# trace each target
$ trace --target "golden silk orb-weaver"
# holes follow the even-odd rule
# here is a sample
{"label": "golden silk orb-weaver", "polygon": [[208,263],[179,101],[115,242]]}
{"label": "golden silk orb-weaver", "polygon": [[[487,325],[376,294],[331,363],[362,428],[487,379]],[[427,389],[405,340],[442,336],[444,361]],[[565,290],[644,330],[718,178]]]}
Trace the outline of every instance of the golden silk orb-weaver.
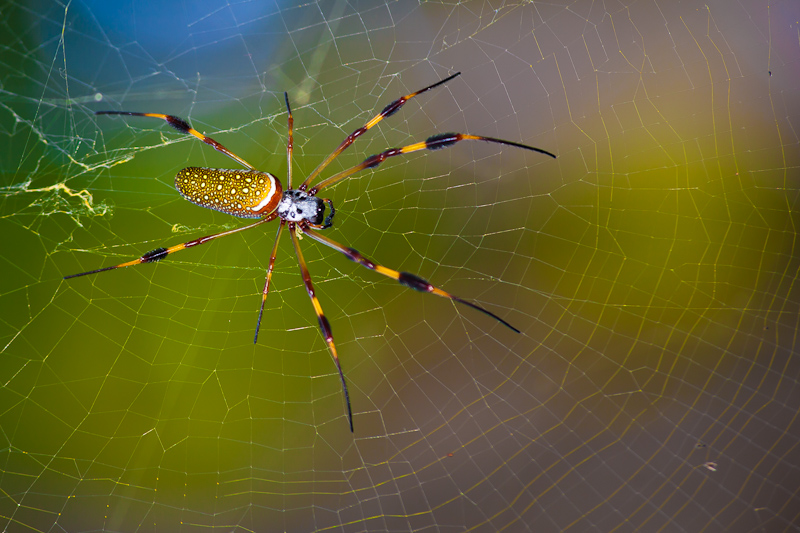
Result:
{"label": "golden silk orb-weaver", "polygon": [[[335,210],[331,199],[317,197],[320,191],[362,170],[375,168],[388,158],[417,151],[442,149],[464,140],[491,142],[538,152],[556,158],[554,154],[545,150],[506,140],[462,133],[443,133],[428,137],[425,141],[383,151],[346,170],[337,173],[311,186],[312,181],[335,159],[361,135],[398,111],[406,102],[459,76],[459,72],[429,86],[401,97],[387,105],[383,110],[351,134],[326,158],[320,163],[296,189],[292,188],[293,120],[288,94],[284,93],[288,115],[287,170],[287,190],[283,190],[280,180],[273,174],[258,170],[215,140],[192,128],[188,122],[171,115],[121,111],[97,111],[96,115],[118,115],[159,118],[181,132],[192,135],[244,166],[247,170],[237,170],[191,167],[180,170],[175,179],[175,186],[182,196],[194,204],[242,218],[257,218],[256,222],[230,230],[202,237],[167,248],[158,248],[128,262],[64,277],[68,279],[139,264],[156,262],[175,252],[190,248],[279,219],[280,223],[269,259],[254,338],[256,343],[271,280],[281,233],[286,226],[292,239],[304,284],[312,303],[323,336],[339,374],[345,399],[350,430],[354,432],[352,412],[347,385],[334,342],[331,327],[316,296],[308,269],[299,245],[299,236],[304,235],[339,252],[352,261],[390,278],[411,289],[444,297],[484,313],[519,334],[517,329],[493,313],[472,302],[446,292],[416,275],[387,268],[318,232],[332,225]],[[326,204],[330,212],[325,216]]]}

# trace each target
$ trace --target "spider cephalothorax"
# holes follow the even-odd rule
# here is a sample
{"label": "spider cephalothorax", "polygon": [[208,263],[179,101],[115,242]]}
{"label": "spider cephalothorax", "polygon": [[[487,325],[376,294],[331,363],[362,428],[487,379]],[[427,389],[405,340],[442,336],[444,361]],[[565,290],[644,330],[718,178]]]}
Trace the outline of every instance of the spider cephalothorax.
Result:
{"label": "spider cephalothorax", "polygon": [[[284,192],[282,198],[277,207],[277,213],[280,218],[289,222],[301,222],[306,221],[313,227],[318,226],[321,228],[326,228],[331,226],[333,217],[335,213],[332,202],[328,199],[323,199],[309,194],[303,191],[290,189]],[[326,202],[330,207],[330,212],[327,218],[324,218],[325,208]]]}

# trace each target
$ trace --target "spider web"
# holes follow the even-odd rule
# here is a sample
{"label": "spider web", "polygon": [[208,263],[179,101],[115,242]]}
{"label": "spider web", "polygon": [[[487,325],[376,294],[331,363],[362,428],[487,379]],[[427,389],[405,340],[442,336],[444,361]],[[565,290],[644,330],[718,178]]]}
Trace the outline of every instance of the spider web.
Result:
{"label": "spider web", "polygon": [[[800,502],[798,219],[798,133],[800,9],[795,1],[721,2],[345,2],[337,0],[303,4],[258,2],[112,3],[5,2],[2,12],[0,99],[2,272],[0,292],[0,521],[5,531],[589,531],[798,531]],[[476,301],[523,331],[518,335],[478,313],[440,298],[414,293],[306,239],[301,242],[321,303],[331,323],[353,401],[355,435],[348,431],[340,384],[313,315],[288,238],[282,240],[258,346],[251,341],[275,223],[148,264],[66,281],[62,276],[124,262],[151,250],[242,225],[242,221],[188,204],[173,188],[173,175],[184,166],[236,167],[230,160],[155,119],[94,116],[97,109],[169,113],[185,118],[260,169],[286,176],[284,90],[290,95],[295,119],[295,186],[345,137],[389,102],[459,70],[464,75],[418,98],[365,135],[332,164],[327,176],[384,149],[419,141],[437,132],[460,131],[523,142],[558,153],[556,160],[520,150],[467,142],[433,153],[394,158],[327,191],[337,208],[336,222],[325,234],[390,267],[419,274],[456,295]]]}

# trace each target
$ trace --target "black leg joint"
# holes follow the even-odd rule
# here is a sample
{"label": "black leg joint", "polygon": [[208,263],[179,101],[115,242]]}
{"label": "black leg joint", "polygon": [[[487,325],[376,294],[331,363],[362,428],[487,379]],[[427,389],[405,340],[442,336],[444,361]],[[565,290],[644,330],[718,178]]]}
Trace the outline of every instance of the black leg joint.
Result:
{"label": "black leg joint", "polygon": [[400,272],[398,279],[399,283],[409,288],[422,292],[429,292],[431,287],[428,281],[416,275],[406,272]]}
{"label": "black leg joint", "polygon": [[157,262],[164,258],[168,255],[168,249],[161,247],[146,253],[140,258],[143,263]]}
{"label": "black leg joint", "polygon": [[192,129],[188,122],[178,117],[167,115],[166,120],[170,126],[184,133],[188,133],[190,129]]}
{"label": "black leg joint", "polygon": [[434,135],[426,139],[425,143],[428,150],[436,150],[448,147],[459,141],[459,135],[455,133],[443,133]]}

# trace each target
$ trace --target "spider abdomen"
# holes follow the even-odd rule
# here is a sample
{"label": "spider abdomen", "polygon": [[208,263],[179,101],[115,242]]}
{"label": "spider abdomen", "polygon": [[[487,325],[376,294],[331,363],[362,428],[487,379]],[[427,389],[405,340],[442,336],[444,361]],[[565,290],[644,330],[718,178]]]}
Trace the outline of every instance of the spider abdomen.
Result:
{"label": "spider abdomen", "polygon": [[271,173],[252,170],[232,170],[195,167],[188,167],[180,171],[175,177],[175,186],[184,198],[197,205],[242,218],[259,218],[271,214],[277,207],[282,197],[282,186],[279,180]]}

